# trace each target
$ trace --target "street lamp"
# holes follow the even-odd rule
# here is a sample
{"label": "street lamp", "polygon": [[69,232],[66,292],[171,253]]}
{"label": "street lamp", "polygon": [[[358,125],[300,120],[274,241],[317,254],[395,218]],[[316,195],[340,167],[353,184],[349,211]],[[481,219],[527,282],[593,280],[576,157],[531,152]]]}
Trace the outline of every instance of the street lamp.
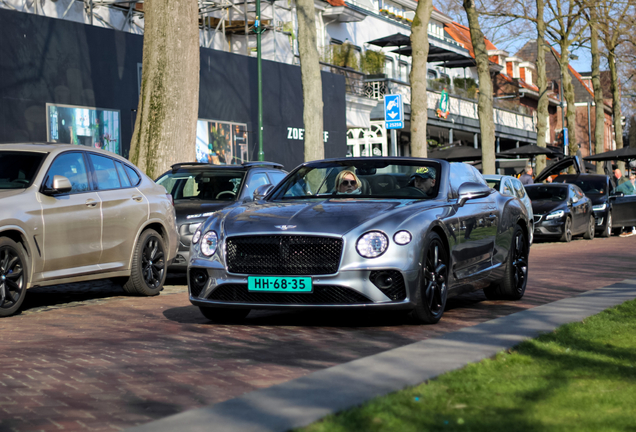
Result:
{"label": "street lamp", "polygon": [[261,50],[261,36],[265,29],[261,24],[260,16],[261,14],[261,7],[260,0],[256,0],[256,13],[254,31],[257,36],[257,76],[258,108],[258,161],[264,161],[263,142],[263,120],[262,97],[262,73]]}

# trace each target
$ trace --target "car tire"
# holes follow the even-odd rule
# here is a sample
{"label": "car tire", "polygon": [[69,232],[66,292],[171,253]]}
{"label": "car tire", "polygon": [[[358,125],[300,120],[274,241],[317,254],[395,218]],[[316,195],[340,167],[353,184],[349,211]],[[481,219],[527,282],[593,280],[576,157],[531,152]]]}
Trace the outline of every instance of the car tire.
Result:
{"label": "car tire", "polygon": [[611,236],[612,234],[612,215],[611,211],[609,212],[608,212],[605,226],[600,236],[606,238]]}
{"label": "car tire", "polygon": [[594,239],[595,231],[595,219],[593,215],[591,215],[590,218],[586,232],[584,234],[584,238],[588,240],[592,240]]}
{"label": "car tire", "polygon": [[562,237],[561,235],[560,239],[563,242],[571,242],[572,238],[572,220],[570,217],[566,217],[564,224]]}
{"label": "car tire", "polygon": [[134,249],[130,276],[123,286],[124,289],[128,294],[142,296],[151,296],[158,295],[163,288],[166,277],[166,268],[165,249],[163,239],[155,230],[148,229],[142,232]]}
{"label": "car tire", "polygon": [[447,299],[448,291],[449,256],[442,240],[437,233],[431,233],[426,240],[422,261],[422,268],[420,278],[420,285],[415,294],[415,299],[416,306],[409,314],[410,318],[417,323],[430,324],[437,323],[443,315]]}
{"label": "car tire", "polygon": [[26,253],[22,245],[7,237],[2,237],[0,240],[0,317],[6,317],[15,314],[21,307],[25,299],[28,273],[28,267]]}
{"label": "car tire", "polygon": [[499,283],[494,283],[484,289],[485,296],[491,300],[518,300],[523,297],[527,283],[528,277],[528,267],[529,245],[521,227],[516,224],[513,234],[511,245],[508,254],[508,261],[505,270],[503,279]]}
{"label": "car tire", "polygon": [[200,307],[199,308],[204,317],[211,321],[218,323],[235,323],[240,322],[246,318],[250,311],[250,309],[243,309],[208,307]]}

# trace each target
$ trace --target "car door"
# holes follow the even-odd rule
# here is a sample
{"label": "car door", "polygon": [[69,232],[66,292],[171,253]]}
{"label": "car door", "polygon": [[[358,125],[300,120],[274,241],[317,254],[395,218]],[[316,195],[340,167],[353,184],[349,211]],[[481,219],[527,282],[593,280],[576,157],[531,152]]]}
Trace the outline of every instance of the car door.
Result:
{"label": "car door", "polygon": [[610,201],[612,205],[612,218],[614,227],[636,226],[636,195],[624,195],[622,196],[610,195]]}
{"label": "car door", "polygon": [[587,226],[589,215],[588,208],[589,200],[584,200],[584,195],[577,186],[571,185],[569,187],[569,200],[568,204],[572,215],[572,229],[573,233],[579,233],[584,232]]}
{"label": "car door", "polygon": [[52,187],[54,175],[60,175],[68,178],[73,188],[67,193],[52,195],[39,193],[42,209],[44,230],[42,252],[44,262],[41,277],[45,279],[67,276],[95,271],[101,254],[101,204],[99,196],[92,189],[90,181],[90,171],[83,151],[70,151],[61,154],[51,163],[44,180],[42,191]]}
{"label": "car door", "polygon": [[103,219],[101,236],[102,252],[99,263],[102,268],[115,270],[119,268],[124,268],[128,265],[139,228],[148,218],[148,203],[146,198],[133,184],[127,174],[122,163],[109,157],[89,152],[88,157],[93,168],[95,188],[101,202]]}

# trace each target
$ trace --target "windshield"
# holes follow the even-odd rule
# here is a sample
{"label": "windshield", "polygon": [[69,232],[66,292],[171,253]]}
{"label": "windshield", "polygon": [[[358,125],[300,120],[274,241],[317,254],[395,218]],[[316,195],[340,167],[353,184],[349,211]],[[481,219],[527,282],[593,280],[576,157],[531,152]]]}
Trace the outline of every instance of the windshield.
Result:
{"label": "windshield", "polygon": [[275,189],[269,200],[302,199],[324,197],[349,198],[378,198],[423,199],[436,197],[439,188],[440,164],[435,162],[405,161],[398,161],[372,159],[368,160],[349,160],[322,162],[318,162],[302,167],[291,175]]}
{"label": "windshield", "polygon": [[549,186],[527,186],[526,191],[529,197],[533,201],[538,200],[561,201],[565,201],[568,195],[568,186],[561,187]]}
{"label": "windshield", "polygon": [[33,152],[7,151],[0,151],[0,189],[23,189],[29,187],[33,181],[46,154]]}
{"label": "windshield", "polygon": [[241,171],[219,170],[215,171],[209,170],[190,170],[184,171],[170,172],[158,179],[156,183],[164,186],[168,193],[170,193],[175,201],[184,200],[227,201],[233,201],[237,198],[245,177],[245,172]]}
{"label": "windshield", "polygon": [[559,182],[573,184],[577,185],[586,195],[593,194],[600,195],[607,194],[607,182],[603,179],[581,179],[580,177],[576,180],[572,178],[562,176],[558,176],[553,182]]}

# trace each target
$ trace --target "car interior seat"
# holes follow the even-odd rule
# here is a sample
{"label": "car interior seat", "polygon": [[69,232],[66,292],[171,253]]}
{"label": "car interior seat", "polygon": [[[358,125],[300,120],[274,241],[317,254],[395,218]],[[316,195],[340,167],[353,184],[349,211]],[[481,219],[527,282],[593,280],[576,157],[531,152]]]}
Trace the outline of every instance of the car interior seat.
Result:
{"label": "car interior seat", "polygon": [[384,194],[397,188],[397,181],[393,176],[384,174],[386,175],[377,175],[369,177],[369,182],[371,183],[371,187],[372,193],[376,195],[380,194]]}

